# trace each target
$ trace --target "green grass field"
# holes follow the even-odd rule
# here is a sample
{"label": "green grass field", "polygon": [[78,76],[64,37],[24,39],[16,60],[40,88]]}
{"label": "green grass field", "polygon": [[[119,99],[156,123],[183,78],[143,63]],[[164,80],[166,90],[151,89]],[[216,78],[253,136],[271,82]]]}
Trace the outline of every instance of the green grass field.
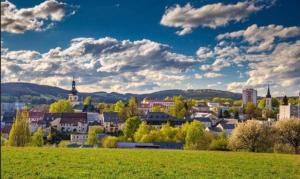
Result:
{"label": "green grass field", "polygon": [[300,178],[300,155],[272,154],[256,153],[222,152],[200,151],[153,150],[133,149],[78,149],[56,148],[7,148],[3,147],[1,152],[2,156],[1,161],[1,178],[258,178]]}

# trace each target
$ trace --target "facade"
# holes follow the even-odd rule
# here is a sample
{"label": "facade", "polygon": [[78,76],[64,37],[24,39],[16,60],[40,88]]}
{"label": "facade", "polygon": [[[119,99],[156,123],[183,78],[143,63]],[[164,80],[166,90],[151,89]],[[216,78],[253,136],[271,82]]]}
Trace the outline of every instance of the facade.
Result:
{"label": "facade", "polygon": [[196,105],[192,107],[191,111],[192,113],[201,112],[206,113],[210,112],[210,108],[207,104],[206,102],[198,102],[195,104]]}
{"label": "facade", "polygon": [[141,103],[142,104],[148,104],[148,107],[151,108],[154,106],[161,106],[166,108],[169,109],[174,106],[175,106],[175,102],[172,100],[154,100],[148,97],[146,97],[146,99],[145,97]]}
{"label": "facade", "polygon": [[85,144],[87,140],[88,136],[88,134],[84,133],[81,134],[79,133],[75,134],[71,134],[70,136],[70,139],[71,143]]}
{"label": "facade", "polygon": [[160,126],[169,122],[170,124],[171,125],[177,127],[175,126],[180,126],[186,122],[187,122],[192,120],[182,119],[178,119],[174,117],[169,115],[169,114],[162,112],[148,112],[146,115],[142,116],[141,120],[146,122],[147,124],[152,126],[153,127],[158,128],[162,127]]}
{"label": "facade", "polygon": [[245,88],[244,90],[243,88],[242,95],[243,106],[247,105],[247,103],[251,102],[256,105],[257,103],[257,90],[250,88]]}
{"label": "facade", "polygon": [[35,122],[40,121],[44,119],[44,114],[45,116],[46,111],[41,109],[30,109],[29,112],[29,122]]}
{"label": "facade", "polygon": [[40,121],[33,121],[29,123],[30,129],[32,133],[36,131],[37,131],[38,128],[42,128],[45,129],[46,127],[46,122],[42,120],[38,120]]}
{"label": "facade", "polygon": [[57,118],[51,122],[51,126],[55,126],[56,127],[58,131],[62,132],[73,133],[86,133],[87,131],[88,126],[87,121],[87,113],[61,113],[61,116]]}
{"label": "facade", "polygon": [[208,127],[204,130],[217,134],[219,134],[224,131],[227,136],[231,134],[235,127],[237,126],[238,122],[236,119],[225,119],[227,120],[223,120],[219,122],[216,126],[210,127]]}
{"label": "facade", "polygon": [[104,127],[104,131],[107,133],[115,133],[119,131],[119,117],[117,112],[102,112],[104,113],[100,115],[100,121],[102,122],[100,122]]}
{"label": "facade", "polygon": [[279,110],[279,120],[283,120],[290,119],[298,118],[299,115],[300,117],[300,114],[298,113],[300,113],[298,109],[299,107],[295,105],[287,104],[289,105],[280,105]]}
{"label": "facade", "polygon": [[76,84],[74,78],[74,77],[73,75],[72,88],[68,97],[68,99],[73,105],[73,106],[78,104],[80,103],[79,100],[78,91],[76,89]]}
{"label": "facade", "polygon": [[191,119],[194,120],[196,120],[202,122],[205,126],[206,127],[211,127],[215,118],[211,113],[201,113],[197,112],[199,113],[194,113],[191,115]]}
{"label": "facade", "polygon": [[100,114],[95,112],[87,112],[87,121],[89,124],[93,123],[97,122],[95,123],[100,123]]}

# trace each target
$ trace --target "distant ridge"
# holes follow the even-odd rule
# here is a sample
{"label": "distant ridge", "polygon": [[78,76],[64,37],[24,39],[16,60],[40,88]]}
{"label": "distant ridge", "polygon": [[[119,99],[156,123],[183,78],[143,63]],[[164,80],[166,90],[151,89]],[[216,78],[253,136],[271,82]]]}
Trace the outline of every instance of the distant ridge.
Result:
{"label": "distant ridge", "polygon": [[[119,100],[127,100],[131,96],[136,96],[140,101],[145,97],[150,97],[156,99],[163,99],[168,96],[174,96],[181,95],[188,98],[211,99],[214,97],[218,97],[229,98],[236,100],[241,99],[241,94],[226,91],[210,89],[196,89],[186,90],[172,89],[170,90],[164,90],[151,93],[143,94],[137,94],[129,93],[123,94],[115,92],[110,93],[104,92],[95,92],[91,93],[83,92],[79,93],[80,99],[86,96],[92,96],[94,101],[111,102],[115,102]],[[35,84],[31,83],[12,82],[10,83],[1,83],[1,101],[3,102],[16,101],[31,102],[26,99],[30,97],[35,99],[37,103],[48,103],[53,101],[58,98],[67,98],[69,91],[61,88],[52,86]]]}

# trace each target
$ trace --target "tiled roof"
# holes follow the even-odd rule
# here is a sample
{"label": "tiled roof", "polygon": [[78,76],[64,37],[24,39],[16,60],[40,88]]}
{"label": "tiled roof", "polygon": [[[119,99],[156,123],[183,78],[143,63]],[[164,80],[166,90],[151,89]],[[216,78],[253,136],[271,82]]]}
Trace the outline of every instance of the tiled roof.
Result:
{"label": "tiled roof", "polygon": [[238,120],[232,119],[225,119],[227,120],[222,120],[220,123],[221,126],[225,129],[234,129],[236,127],[237,121]]}
{"label": "tiled roof", "polygon": [[83,123],[87,123],[87,113],[61,113],[61,118],[60,123],[67,124],[77,124],[79,122]]}
{"label": "tiled roof", "polygon": [[113,122],[117,123],[119,121],[119,117],[117,112],[103,112],[102,116],[103,114],[103,121],[106,122]]}

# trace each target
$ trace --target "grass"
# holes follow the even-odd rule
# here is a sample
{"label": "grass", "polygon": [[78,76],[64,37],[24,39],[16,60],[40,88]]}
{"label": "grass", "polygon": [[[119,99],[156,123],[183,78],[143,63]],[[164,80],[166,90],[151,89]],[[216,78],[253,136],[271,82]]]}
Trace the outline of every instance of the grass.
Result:
{"label": "grass", "polygon": [[275,154],[257,153],[223,152],[201,151],[186,151],[164,150],[122,149],[79,149],[57,148],[19,148],[3,147],[1,153],[1,178],[300,178],[300,155]]}

